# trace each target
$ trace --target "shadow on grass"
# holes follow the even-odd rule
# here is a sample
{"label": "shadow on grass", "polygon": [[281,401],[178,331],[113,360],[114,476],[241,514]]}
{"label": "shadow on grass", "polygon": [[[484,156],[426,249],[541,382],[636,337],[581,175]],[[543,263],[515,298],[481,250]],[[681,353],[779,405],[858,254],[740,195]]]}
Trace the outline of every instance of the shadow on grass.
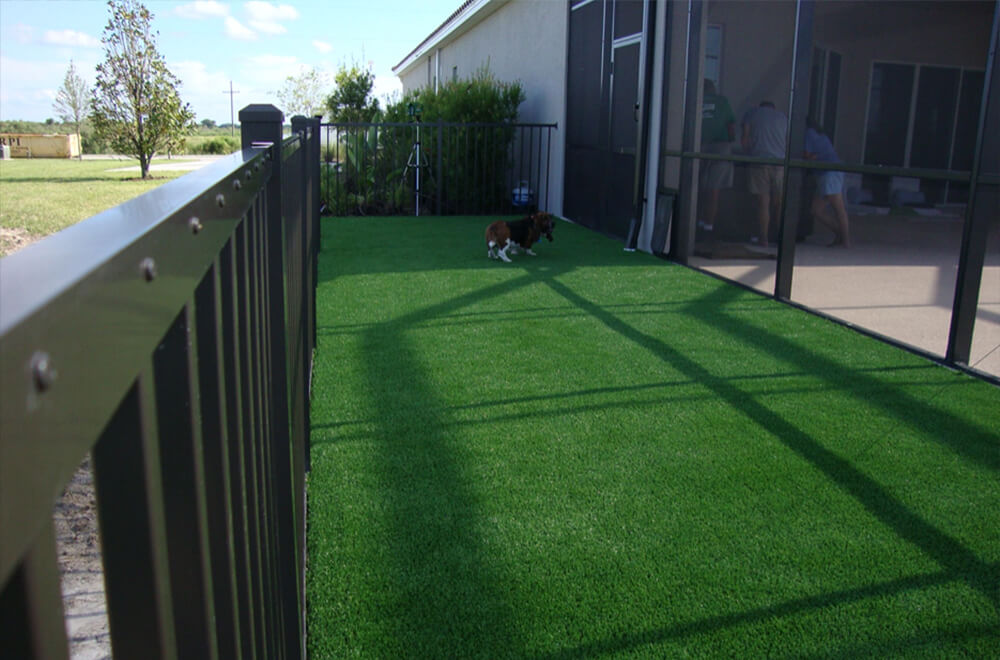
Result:
{"label": "shadow on grass", "polygon": [[934,430],[933,437],[952,451],[966,459],[996,472],[1000,472],[1000,434],[970,423],[938,407],[915,401],[910,394],[834,361],[776,334],[755,327],[725,313],[728,304],[740,295],[738,288],[726,286],[687,306],[687,314],[773,356],[777,361],[799,365],[830,383],[848,389],[868,404],[877,406],[884,412],[897,418],[901,425],[923,433]]}
{"label": "shadow on grass", "polygon": [[[818,610],[940,586],[962,580],[963,576],[945,571],[933,574],[912,576],[862,587],[810,596],[752,610],[704,618],[660,629],[635,633],[538,656],[538,660],[563,660],[598,657],[625,652],[656,644],[720,631],[795,615],[809,610]],[[961,629],[949,628],[932,635],[891,640],[887,643],[864,646],[854,645],[842,650],[825,649],[821,657],[878,657],[893,649],[901,651],[915,650],[925,645],[937,646],[941,638],[966,641],[996,636],[995,626],[979,625]]]}
{"label": "shadow on grass", "polygon": [[[374,401],[375,418],[314,425],[313,430],[374,423],[380,441],[378,458],[391,526],[391,552],[401,595],[389,624],[395,637],[422,654],[494,655],[499,649],[512,656],[523,656],[513,624],[516,618],[502,591],[503,575],[496,575],[476,534],[480,506],[464,471],[461,448],[454,444],[450,429],[463,424],[492,424],[524,416],[520,412],[467,422],[449,418],[456,411],[530,402],[567,403],[566,410],[581,411],[620,404],[616,402],[576,405],[573,400],[592,395],[658,393],[673,386],[697,383],[768,431],[860,503],[876,519],[938,563],[943,572],[811,596],[745,612],[720,615],[559,651],[550,658],[595,656],[808,611],[960,581],[975,589],[999,610],[997,587],[998,565],[986,563],[961,542],[914,513],[881,484],[738,386],[739,378],[717,376],[677,348],[630,325],[621,315],[634,313],[683,314],[720,330],[788,367],[788,375],[814,374],[830,388],[852,393],[899,422],[899,426],[930,435],[966,459],[992,470],[1000,469],[996,435],[877,378],[874,374],[910,368],[854,369],[732,316],[735,301],[746,294],[735,287],[721,286],[699,299],[669,304],[602,306],[589,300],[558,279],[579,266],[649,264],[648,260],[622,257],[616,244],[613,253],[604,246],[592,263],[586,251],[575,250],[535,262],[523,258],[516,265],[526,274],[419,310],[388,323],[327,326],[320,334],[360,334],[365,349],[368,390]],[[526,310],[529,318],[591,317],[624,339],[639,345],[686,376],[678,380],[621,388],[586,388],[567,392],[445,406],[436,393],[405,333],[414,327],[523,321],[519,314],[462,312],[469,305],[542,282],[567,302],[567,306]],[[487,261],[468,236],[456,240],[457,232],[430,251],[430,244],[410,262],[372,260],[361,252],[321,269],[321,280],[343,275],[427,270],[510,267]],[[400,224],[388,223],[377,231],[388,235],[367,237],[374,242],[399,236]],[[589,240],[573,236],[563,244],[577,249]],[[965,632],[949,629],[941,636],[959,640]],[[903,650],[921,642],[917,638],[897,641]],[[988,633],[975,627],[966,631],[970,640]],[[338,441],[360,439],[363,435],[338,434]],[[670,396],[653,396],[650,403],[661,406]],[[412,229],[427,229],[427,224],[413,224]],[[399,410],[417,411],[402,417]]]}
{"label": "shadow on grass", "polygon": [[512,633],[511,606],[501,593],[502,577],[494,574],[488,566],[477,529],[479,505],[463,466],[460,450],[449,437],[442,407],[405,332],[416,324],[460,308],[486,296],[502,295],[528,283],[528,277],[522,277],[412,313],[365,333],[362,340],[368,388],[376,413],[379,464],[388,514],[392,580],[399,599],[391,604],[385,620],[394,642],[403,643],[409,654],[421,657],[444,657],[460,650],[459,657],[491,657],[490,649],[504,649],[519,656]]}
{"label": "shadow on grass", "polygon": [[[433,419],[429,422],[440,424],[440,430],[455,429],[469,426],[496,425],[529,419],[539,415],[548,416],[564,416],[617,410],[625,403],[632,408],[662,409],[666,406],[704,401],[717,398],[716,394],[675,395],[666,393],[673,389],[697,384],[691,379],[627,386],[590,388],[545,394],[479,401],[471,403],[444,407],[433,411]],[[373,432],[368,430],[351,433],[350,427],[369,428],[378,422],[378,418],[371,417],[312,424],[313,430],[338,429],[336,440],[326,438],[314,440],[312,445],[336,444],[367,440],[373,438]],[[727,377],[728,382],[745,383],[756,381],[771,383],[781,379],[802,377],[806,372],[788,371],[790,372]],[[829,389],[824,385],[798,387],[768,388],[768,396],[780,396],[815,393]],[[450,414],[477,410],[491,411],[490,415],[480,415],[471,420],[449,419]],[[597,397],[613,397],[617,395],[628,397],[626,402],[620,398],[597,403],[574,403],[579,400]],[[523,406],[525,404],[540,404],[529,411],[503,412],[506,408]],[[928,386],[938,383],[927,381]],[[909,380],[910,385],[919,384]]]}
{"label": "shadow on grass", "polygon": [[[719,377],[662,340],[645,334],[553,278],[545,281],[553,290],[626,339],[642,346],[692,379],[703,384],[734,408],[739,410],[825,474],[828,478],[854,497],[862,506],[901,538],[919,548],[950,573],[958,576],[988,599],[996,609],[1000,609],[1000,596],[997,589],[997,567],[984,562],[959,541],[933,526],[908,508],[881,485],[852,464],[815,440],[792,423],[748,395],[727,379]],[[912,425],[922,430],[926,422],[917,411],[921,407],[904,392],[887,388],[882,384],[803,348],[778,335],[764,331],[721,313],[726,304],[742,294],[736,287],[720,287],[688,308],[690,315],[774,356],[776,361],[793,363],[820,375],[836,387],[858,392],[906,425]],[[938,409],[933,412],[936,427],[948,430],[935,436],[960,454],[994,470],[998,467],[997,436]],[[901,415],[901,410],[914,412],[916,419]]]}

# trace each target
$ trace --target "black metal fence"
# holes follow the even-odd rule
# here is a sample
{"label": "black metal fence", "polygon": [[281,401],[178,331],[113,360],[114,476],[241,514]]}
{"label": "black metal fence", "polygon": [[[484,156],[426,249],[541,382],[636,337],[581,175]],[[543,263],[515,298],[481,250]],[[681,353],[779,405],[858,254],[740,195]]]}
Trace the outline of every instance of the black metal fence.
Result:
{"label": "black metal fence", "polygon": [[249,106],[240,112],[243,150],[0,260],[0,653],[5,657],[68,657],[52,519],[52,503],[88,451],[92,452],[112,649],[117,658],[302,658],[304,654],[305,504],[304,500],[318,231],[319,119],[294,118],[292,137],[282,141],[282,115],[274,106]]}
{"label": "black metal fence", "polygon": [[321,199],[325,213],[333,215],[405,215],[508,214],[545,207],[549,193],[549,172],[553,124],[469,123],[345,123],[323,124]]}

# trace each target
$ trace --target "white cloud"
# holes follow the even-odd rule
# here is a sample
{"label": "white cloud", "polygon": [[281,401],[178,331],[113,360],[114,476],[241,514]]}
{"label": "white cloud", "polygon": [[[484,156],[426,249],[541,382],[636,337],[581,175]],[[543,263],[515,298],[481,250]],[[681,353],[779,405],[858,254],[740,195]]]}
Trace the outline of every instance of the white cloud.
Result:
{"label": "white cloud", "polygon": [[299,19],[299,13],[293,6],[284,4],[276,5],[259,0],[253,0],[244,4],[244,8],[248,16],[248,22],[251,27],[259,32],[272,35],[287,33],[287,28],[281,22]]}
{"label": "white cloud", "polygon": [[380,106],[384,108],[388,101],[397,101],[402,94],[403,87],[398,77],[391,75],[382,76],[376,75],[373,82],[372,95],[380,101]]}
{"label": "white cloud", "polygon": [[287,28],[278,23],[263,21],[250,21],[250,26],[255,30],[264,34],[273,35],[283,34],[287,32]]}
{"label": "white cloud", "polygon": [[21,23],[17,23],[13,28],[14,36],[16,41],[21,44],[26,44],[31,42],[34,37],[34,29],[32,26]]}
{"label": "white cloud", "polygon": [[[205,63],[200,61],[170,62],[170,69],[182,82],[180,91],[182,99],[190,104],[198,115],[198,119],[210,118],[222,122],[228,122],[230,118],[230,100],[228,96],[230,78],[222,72],[209,70]],[[246,95],[238,92],[234,97],[233,102],[237,110],[241,107],[241,102]],[[234,81],[234,91],[241,91],[241,85]]]}
{"label": "white cloud", "polygon": [[295,56],[262,54],[248,58],[245,68],[241,72],[243,79],[252,82],[247,85],[251,89],[244,89],[243,98],[253,98],[253,102],[263,102],[257,98],[271,98],[283,85],[287,77],[300,75],[309,68]]}
{"label": "white cloud", "polygon": [[313,40],[312,45],[320,52],[325,54],[331,52],[333,48],[332,44],[318,40]]}
{"label": "white cloud", "polygon": [[249,58],[249,62],[256,67],[268,69],[275,68],[287,68],[301,66],[296,56],[284,55],[257,55]]}
{"label": "white cloud", "polygon": [[229,85],[229,78],[220,72],[210,72],[204,62],[196,61],[183,61],[170,64],[171,71],[182,81],[182,89],[184,93],[215,95],[222,93],[223,89]]}
{"label": "white cloud", "polygon": [[299,17],[299,13],[293,6],[284,4],[280,5],[274,5],[270,3],[259,0],[252,0],[245,3],[244,7],[251,21],[279,21],[294,20]]}
{"label": "white cloud", "polygon": [[200,19],[216,17],[224,17],[229,15],[229,6],[214,0],[197,0],[188,4],[181,5],[175,9],[175,14],[180,17],[186,19]]}
{"label": "white cloud", "polygon": [[[0,118],[7,120],[20,119],[41,121],[48,117],[55,117],[52,105],[57,89],[62,83],[67,67],[67,62],[46,62],[15,59],[0,54]],[[92,70],[77,63],[78,72],[85,78],[92,76]]]}
{"label": "white cloud", "polygon": [[226,35],[233,39],[245,41],[252,41],[257,39],[257,34],[252,30],[248,28],[231,16],[225,17],[225,31]]}
{"label": "white cloud", "polygon": [[46,30],[43,36],[43,42],[50,45],[88,47],[95,48],[100,46],[100,41],[94,37],[84,33],[69,29],[64,30]]}

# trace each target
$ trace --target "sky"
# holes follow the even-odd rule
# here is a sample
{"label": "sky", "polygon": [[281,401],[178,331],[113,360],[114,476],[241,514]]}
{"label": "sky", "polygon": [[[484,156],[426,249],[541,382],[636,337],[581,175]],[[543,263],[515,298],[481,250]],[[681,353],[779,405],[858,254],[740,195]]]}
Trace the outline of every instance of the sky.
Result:
{"label": "sky", "polygon": [[[282,1],[148,0],[144,3],[153,14],[152,27],[158,32],[157,47],[169,70],[181,80],[181,97],[195,112],[198,123],[207,118],[221,124],[230,122],[231,98],[236,111],[252,103],[272,103],[281,108],[276,94],[287,78],[313,68],[325,73],[333,90],[333,74],[343,65],[357,64],[369,67],[375,75],[375,95],[381,99],[402,88],[391,70],[462,4],[462,0],[288,0]],[[71,61],[90,87],[94,82],[96,65],[104,59],[101,38],[108,19],[107,3],[101,0],[0,0],[0,120],[42,121],[58,117],[52,105]],[[236,94],[229,96],[230,82]]]}

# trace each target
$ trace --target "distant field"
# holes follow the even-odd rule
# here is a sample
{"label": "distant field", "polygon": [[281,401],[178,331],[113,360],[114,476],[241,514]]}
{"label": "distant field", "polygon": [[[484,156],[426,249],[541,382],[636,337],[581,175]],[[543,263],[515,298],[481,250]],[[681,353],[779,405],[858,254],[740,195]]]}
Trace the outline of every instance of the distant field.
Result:
{"label": "distant field", "polygon": [[139,164],[135,159],[109,160],[70,160],[36,159],[0,161],[0,257],[26,244],[60,230],[154,188],[171,179],[183,175],[185,171],[163,171],[154,173],[154,178],[142,181],[136,172],[110,171]]}

